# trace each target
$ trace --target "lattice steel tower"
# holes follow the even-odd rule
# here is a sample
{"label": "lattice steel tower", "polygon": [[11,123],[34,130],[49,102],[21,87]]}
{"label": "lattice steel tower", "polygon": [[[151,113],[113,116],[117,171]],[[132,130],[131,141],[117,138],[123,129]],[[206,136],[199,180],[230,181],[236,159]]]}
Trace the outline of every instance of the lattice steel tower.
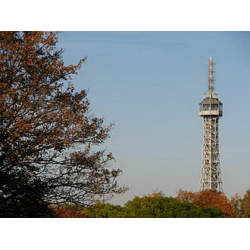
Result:
{"label": "lattice steel tower", "polygon": [[199,110],[199,114],[203,119],[204,123],[203,148],[203,167],[200,182],[200,191],[209,189],[216,190],[220,192],[223,192],[222,180],[221,175],[219,153],[219,147],[218,124],[219,119],[222,115],[223,111],[223,105],[218,99],[218,95],[214,91],[214,62],[211,56],[209,60],[208,77],[208,92],[204,95],[204,99],[200,104]]}

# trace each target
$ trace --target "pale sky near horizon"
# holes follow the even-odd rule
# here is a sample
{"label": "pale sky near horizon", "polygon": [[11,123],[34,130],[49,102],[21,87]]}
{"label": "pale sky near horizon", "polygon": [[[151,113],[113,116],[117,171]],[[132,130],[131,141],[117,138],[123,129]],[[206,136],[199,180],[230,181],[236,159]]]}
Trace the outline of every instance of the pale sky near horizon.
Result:
{"label": "pale sky near horizon", "polygon": [[105,124],[116,123],[110,134],[111,138],[100,148],[107,148],[107,152],[112,152],[117,160],[111,166],[123,170],[123,175],[117,179],[119,184],[131,187],[124,195],[118,195],[112,199],[110,203],[122,205],[136,195],[140,196],[161,190],[167,196],[175,196],[179,189],[191,191],[198,191],[200,176],[202,168],[202,148],[203,122],[198,113],[199,102],[203,100],[203,95],[207,90],[207,66],[210,55],[215,59],[215,90],[224,106],[224,115],[219,122],[219,135],[221,167],[224,192],[229,198],[236,193],[243,194],[250,186],[250,67],[250,32],[158,32],[64,32],[60,34],[58,46],[66,49],[63,57],[66,64],[75,63],[81,58],[88,55],[88,59],[77,77],[73,81],[77,91],[84,89],[90,90],[88,96],[93,112],[96,116],[105,118]]}

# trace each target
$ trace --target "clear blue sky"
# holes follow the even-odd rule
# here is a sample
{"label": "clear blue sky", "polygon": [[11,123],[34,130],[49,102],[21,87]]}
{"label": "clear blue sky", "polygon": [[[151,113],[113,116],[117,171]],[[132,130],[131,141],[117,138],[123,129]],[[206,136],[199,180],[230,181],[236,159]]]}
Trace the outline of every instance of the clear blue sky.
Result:
{"label": "clear blue sky", "polygon": [[78,76],[74,78],[73,82],[77,90],[84,89],[90,90],[88,96],[94,114],[99,117],[104,117],[107,125],[114,121],[115,126],[111,133],[111,137],[102,147],[113,153],[116,159],[112,167],[122,169],[124,173],[118,180],[119,184],[132,187],[126,194],[117,196],[110,201],[114,204],[123,204],[135,195],[139,196],[157,191],[161,191],[168,196],[175,196],[178,190],[198,191],[200,175],[202,168],[202,148],[203,122],[198,113],[198,105],[207,89],[207,66],[210,55],[215,59],[215,91],[224,105],[224,116],[220,119],[219,126],[220,153],[222,176],[225,193],[229,198],[237,192],[242,195],[250,186],[250,32],[158,32],[63,32],[59,37],[59,47],[65,48],[64,59],[66,64],[77,63],[78,59],[88,56],[88,60],[81,70]]}

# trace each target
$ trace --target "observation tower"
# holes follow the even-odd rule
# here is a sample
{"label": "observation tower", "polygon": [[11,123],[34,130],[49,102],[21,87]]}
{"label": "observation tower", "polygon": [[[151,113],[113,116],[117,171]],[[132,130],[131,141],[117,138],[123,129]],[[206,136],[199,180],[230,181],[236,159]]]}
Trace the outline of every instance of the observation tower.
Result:
{"label": "observation tower", "polygon": [[203,119],[204,124],[203,139],[203,159],[202,163],[203,165],[201,177],[200,182],[200,191],[204,190],[208,190],[212,189],[223,193],[223,188],[221,175],[219,153],[219,139],[218,126],[219,118],[222,117],[223,111],[223,104],[219,101],[218,96],[214,91],[214,62],[211,56],[209,60],[208,75],[208,91],[209,92],[205,93],[203,101],[199,105],[199,114]]}

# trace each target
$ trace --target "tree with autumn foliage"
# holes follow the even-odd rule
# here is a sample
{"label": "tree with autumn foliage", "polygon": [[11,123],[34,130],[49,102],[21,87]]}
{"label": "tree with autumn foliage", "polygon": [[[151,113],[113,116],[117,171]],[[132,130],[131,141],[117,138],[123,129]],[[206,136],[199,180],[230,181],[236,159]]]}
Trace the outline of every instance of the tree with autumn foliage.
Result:
{"label": "tree with autumn foliage", "polygon": [[235,208],[237,217],[242,218],[250,218],[250,189],[247,189],[245,193],[243,197],[243,198],[237,194],[236,194],[232,197],[231,198],[231,202],[234,207]]}
{"label": "tree with autumn foliage", "polygon": [[176,198],[178,201],[190,203],[200,207],[209,207],[220,208],[223,212],[226,218],[227,217],[235,217],[235,212],[236,212],[233,206],[226,196],[222,193],[214,190],[206,190],[198,192],[191,192],[187,191],[179,190],[178,194]]}
{"label": "tree with autumn foliage", "polygon": [[[90,112],[90,104],[85,90],[76,91],[72,82],[72,76],[77,74],[86,58],[81,59],[77,65],[65,65],[62,58],[64,50],[55,48],[59,38],[57,32],[0,32],[0,171],[0,217],[45,217],[47,213],[44,208],[51,204],[59,204],[67,202],[84,206],[91,204],[101,195],[110,195],[122,193],[127,189],[123,187],[119,187],[116,179],[123,172],[119,169],[110,169],[109,162],[114,159],[111,153],[107,153],[103,150],[94,152],[91,145],[100,145],[108,138],[112,125],[104,126],[104,120],[93,116]],[[39,214],[40,207],[44,209],[44,213]],[[6,214],[6,210],[11,212]]]}
{"label": "tree with autumn foliage", "polygon": [[61,204],[54,206],[51,207],[51,209],[53,212],[53,217],[60,218],[85,218],[85,217],[82,212],[83,207],[80,206],[75,204],[71,204],[65,203],[67,204]]}
{"label": "tree with autumn foliage", "polygon": [[242,210],[242,217],[246,218],[250,218],[250,189],[248,189],[245,193],[243,198],[241,202]]}

